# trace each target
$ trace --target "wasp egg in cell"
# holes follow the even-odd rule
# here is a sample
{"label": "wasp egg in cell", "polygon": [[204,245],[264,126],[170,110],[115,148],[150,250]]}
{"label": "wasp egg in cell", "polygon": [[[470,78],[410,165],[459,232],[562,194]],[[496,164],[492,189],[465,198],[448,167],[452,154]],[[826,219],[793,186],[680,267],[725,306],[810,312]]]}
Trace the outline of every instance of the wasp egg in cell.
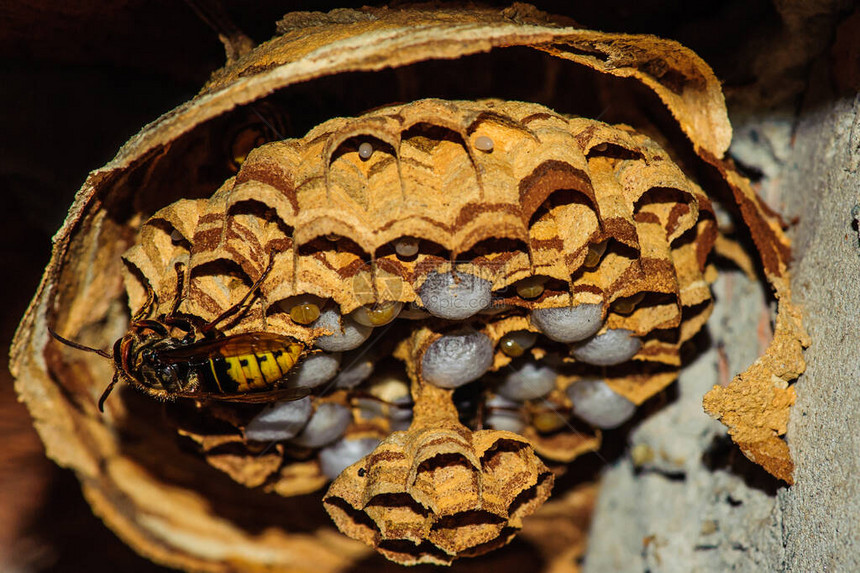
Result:
{"label": "wasp egg in cell", "polygon": [[424,380],[442,388],[455,388],[477,379],[485,373],[493,363],[493,344],[487,336],[470,328],[445,334],[431,343],[422,357],[421,365],[421,373]]}
{"label": "wasp egg in cell", "polygon": [[497,393],[511,400],[520,401],[531,400],[545,396],[554,389],[557,375],[556,371],[549,367],[531,362],[524,362],[509,370],[505,374],[502,382],[496,389]]}
{"label": "wasp egg in cell", "polygon": [[575,347],[572,351],[572,355],[579,361],[598,366],[610,366],[622,363],[630,359],[638,352],[642,345],[641,340],[633,335],[631,331],[624,329],[612,329]]}
{"label": "wasp egg in cell", "polygon": [[318,319],[320,314],[320,311],[318,306],[312,303],[303,303],[295,305],[291,308],[289,313],[292,321],[298,324],[307,325]]}
{"label": "wasp egg in cell", "polygon": [[573,306],[536,309],[532,311],[530,321],[535,326],[549,338],[558,342],[568,343],[582,340],[593,335],[603,326],[603,307],[599,304],[590,304],[586,303]]}
{"label": "wasp egg in cell", "polygon": [[395,242],[395,251],[398,257],[407,259],[416,256],[419,251],[419,239],[411,237],[402,237]]}
{"label": "wasp egg in cell", "polygon": [[333,442],[344,434],[352,419],[350,409],[337,403],[324,403],[319,405],[307,424],[297,436],[290,441],[294,445],[310,448],[317,448]]}
{"label": "wasp egg in cell", "polygon": [[278,441],[290,439],[296,436],[309,420],[312,412],[311,397],[307,397],[292,401],[283,401],[267,406],[249,422],[244,431],[245,439],[253,441]]}
{"label": "wasp egg in cell", "polygon": [[587,268],[591,269],[597,266],[606,250],[607,242],[605,241],[595,244],[590,244],[583,265]]}
{"label": "wasp egg in cell", "polygon": [[361,159],[365,161],[369,160],[372,156],[374,152],[374,148],[372,144],[368,142],[364,142],[359,145],[358,150],[358,154]]}
{"label": "wasp egg in cell", "polygon": [[510,332],[506,334],[500,339],[499,346],[503,353],[514,358],[521,356],[537,342],[537,334],[529,331],[520,330]]}
{"label": "wasp egg in cell", "polygon": [[639,293],[635,295],[615,300],[612,304],[612,310],[618,314],[627,315],[632,313],[636,307],[644,298],[644,293]]}
{"label": "wasp egg in cell", "polygon": [[323,301],[318,297],[311,295],[299,295],[288,299],[281,303],[282,307],[287,309],[291,320],[296,324],[309,325],[319,318],[320,314],[320,309],[323,305]]}
{"label": "wasp egg in cell", "polygon": [[332,331],[332,334],[320,336],[315,342],[316,347],[326,351],[337,352],[351,350],[356,348],[366,341],[373,329],[368,326],[357,323],[348,316],[344,317],[337,308],[328,308],[322,312],[317,320],[313,323],[314,327]]}
{"label": "wasp egg in cell", "polygon": [[531,417],[531,424],[538,432],[545,433],[549,433],[554,432],[568,425],[567,414],[551,407],[533,413]]}
{"label": "wasp egg in cell", "polygon": [[524,299],[533,299],[537,298],[543,294],[545,279],[542,277],[530,277],[520,281],[516,285],[516,291],[518,296]]}
{"label": "wasp egg in cell", "polygon": [[486,136],[478,136],[474,141],[475,148],[481,151],[488,153],[493,151],[494,147],[494,141],[490,137]]}
{"label": "wasp egg in cell", "polygon": [[521,409],[523,405],[502,396],[493,396],[486,401],[484,405],[487,414],[484,420],[484,425],[493,429],[513,432],[518,433],[522,432],[526,425],[525,418]]}
{"label": "wasp egg in cell", "polygon": [[329,381],[336,376],[342,356],[338,353],[318,353],[310,356],[304,360],[291,372],[290,381],[291,386],[298,388],[314,388]]}
{"label": "wasp egg in cell", "polygon": [[428,312],[437,317],[452,320],[460,320],[473,316],[491,304],[491,292],[492,284],[486,280],[467,273],[459,272],[439,273],[434,271],[429,273],[419,290],[421,302]]}
{"label": "wasp egg in cell", "polygon": [[637,406],[628,399],[613,391],[603,380],[590,379],[575,382],[568,387],[566,392],[572,403],[572,410],[575,415],[586,422],[596,427],[604,429],[612,429],[618,427],[632,417]]}
{"label": "wasp egg in cell", "polygon": [[354,310],[349,316],[357,323],[365,326],[374,327],[382,326],[391,322],[399,315],[403,307],[403,303],[399,302],[380,302],[370,305],[365,305]]}
{"label": "wasp egg in cell", "polygon": [[374,438],[368,438],[350,439],[344,438],[320,450],[319,455],[319,460],[322,473],[331,480],[337,478],[345,469],[371,453],[379,444],[381,440]]}

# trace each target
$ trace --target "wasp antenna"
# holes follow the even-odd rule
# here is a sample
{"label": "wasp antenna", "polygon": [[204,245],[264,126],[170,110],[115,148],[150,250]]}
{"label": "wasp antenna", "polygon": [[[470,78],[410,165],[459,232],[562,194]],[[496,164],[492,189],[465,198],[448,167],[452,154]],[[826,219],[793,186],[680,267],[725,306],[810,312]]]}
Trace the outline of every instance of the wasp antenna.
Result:
{"label": "wasp antenna", "polygon": [[185,0],[186,2],[202,21],[212,28],[219,37],[224,45],[228,63],[231,63],[250,52],[257,44],[239,28],[230,17],[225,7],[223,0]]}
{"label": "wasp antenna", "polygon": [[107,398],[117,383],[119,378],[119,372],[116,370],[111,380],[111,381],[102,394],[98,402],[98,408],[99,412],[104,413],[104,404]]}
{"label": "wasp antenna", "polygon": [[66,345],[84,351],[92,352],[109,359],[113,359],[113,355],[101,349],[90,347],[74,342],[61,336],[55,332],[52,328],[48,327],[47,329],[53,338]]}
{"label": "wasp antenna", "polygon": [[282,140],[286,138],[275,126],[252,105],[249,105],[250,110],[272,131],[272,133]]}

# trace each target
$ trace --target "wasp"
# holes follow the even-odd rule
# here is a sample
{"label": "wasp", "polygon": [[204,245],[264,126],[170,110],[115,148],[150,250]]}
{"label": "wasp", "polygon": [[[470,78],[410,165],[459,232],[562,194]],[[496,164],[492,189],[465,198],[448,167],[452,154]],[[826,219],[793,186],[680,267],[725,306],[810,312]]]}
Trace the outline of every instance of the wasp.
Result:
{"label": "wasp", "polygon": [[49,328],[52,335],[62,343],[77,349],[93,352],[114,361],[115,371],[111,381],[100,397],[98,404],[99,411],[103,412],[104,402],[118,383],[122,381],[155,398],[162,400],[185,398],[246,403],[261,403],[276,400],[296,400],[309,394],[311,389],[282,387],[290,371],[309,352],[306,346],[292,337],[268,332],[251,332],[225,336],[216,326],[234,315],[250,300],[271,270],[274,260],[272,256],[266,269],[241,300],[208,323],[195,316],[179,314],[178,308],[182,298],[184,275],[181,262],[176,264],[177,288],[171,312],[147,319],[156,298],[151,286],[146,285],[147,303],[132,317],[127,333],[114,343],[112,352],[85,346],[62,337]]}

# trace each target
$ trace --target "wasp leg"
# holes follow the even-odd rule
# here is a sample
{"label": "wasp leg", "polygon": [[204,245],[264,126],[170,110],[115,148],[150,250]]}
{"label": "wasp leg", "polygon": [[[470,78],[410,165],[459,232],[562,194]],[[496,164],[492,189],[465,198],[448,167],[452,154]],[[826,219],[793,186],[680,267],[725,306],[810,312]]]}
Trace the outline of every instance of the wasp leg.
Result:
{"label": "wasp leg", "polygon": [[158,320],[150,319],[140,319],[132,323],[132,327],[140,329],[146,328],[151,330],[163,337],[167,337],[169,333],[164,323]]}
{"label": "wasp leg", "polygon": [[142,320],[145,316],[149,315],[151,309],[155,302],[155,295],[154,291],[147,281],[143,282],[146,294],[146,301],[142,307],[133,315],[131,319],[132,323],[136,323]]}
{"label": "wasp leg", "polygon": [[111,381],[102,394],[98,402],[98,408],[99,412],[104,413],[104,403],[107,398],[119,381],[120,371],[115,371]]}
{"label": "wasp leg", "polygon": [[176,262],[174,268],[177,276],[176,291],[170,313],[167,315],[172,317],[178,313],[178,309],[183,299],[183,293],[185,282],[185,273],[183,269],[185,265],[180,262]]}
{"label": "wasp leg", "polygon": [[271,253],[269,263],[259,278],[254,283],[241,300],[226,310],[220,315],[210,322],[201,328],[201,333],[205,334],[212,330],[217,324],[235,313],[246,304],[246,303],[257,290],[273,268],[274,262],[274,253]]}

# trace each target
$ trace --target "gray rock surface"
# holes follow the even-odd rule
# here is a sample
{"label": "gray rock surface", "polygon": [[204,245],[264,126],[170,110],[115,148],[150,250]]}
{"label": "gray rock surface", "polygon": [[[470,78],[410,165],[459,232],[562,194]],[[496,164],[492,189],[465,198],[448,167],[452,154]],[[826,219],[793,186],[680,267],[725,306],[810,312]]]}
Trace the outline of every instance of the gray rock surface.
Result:
{"label": "gray rock surface", "polygon": [[[744,460],[735,447],[726,444],[724,429],[701,412],[701,396],[717,381],[740,372],[757,356],[766,340],[759,334],[770,315],[759,286],[737,273],[724,274],[714,287],[718,302],[708,325],[713,344],[683,371],[677,386],[678,398],[630,432],[631,452],[605,472],[584,570],[588,573],[619,571],[673,572],[678,571],[860,571],[860,312],[860,238],[857,226],[860,198],[860,98],[841,99],[822,93],[808,95],[794,126],[792,143],[787,130],[774,128],[785,118],[762,117],[760,134],[772,139],[761,153],[767,198],[790,219],[799,217],[792,234],[794,246],[793,294],[802,307],[813,345],[805,354],[809,368],[797,383],[798,401],[792,412],[788,438],[797,467],[794,486],[787,487]],[[732,148],[748,166],[758,163],[753,146]]]}
{"label": "gray rock surface", "polygon": [[[770,318],[761,287],[738,272],[725,272],[713,287],[718,301],[707,326],[713,343],[683,370],[677,384],[677,399],[646,419],[631,432],[629,454],[605,472],[584,569],[586,573],[618,571],[647,571],[654,573],[701,571],[764,571],[782,559],[780,514],[774,493],[778,482],[750,463],[728,441],[724,427],[702,412],[701,397],[724,377],[738,373],[756,358],[766,340],[759,339],[759,325]],[[764,485],[749,486],[749,476],[737,471],[739,467]]]}
{"label": "gray rock surface", "polygon": [[784,516],[786,571],[860,571],[860,403],[860,244],[852,211],[860,198],[860,96],[853,99],[816,101],[808,106],[798,126],[793,162],[785,172],[785,196],[789,212],[803,215],[794,235],[798,254],[793,283],[798,302],[803,306],[813,345],[805,354],[809,366],[797,386],[798,398],[790,419],[789,435],[792,454],[796,462],[795,486],[780,494],[779,501]]}

